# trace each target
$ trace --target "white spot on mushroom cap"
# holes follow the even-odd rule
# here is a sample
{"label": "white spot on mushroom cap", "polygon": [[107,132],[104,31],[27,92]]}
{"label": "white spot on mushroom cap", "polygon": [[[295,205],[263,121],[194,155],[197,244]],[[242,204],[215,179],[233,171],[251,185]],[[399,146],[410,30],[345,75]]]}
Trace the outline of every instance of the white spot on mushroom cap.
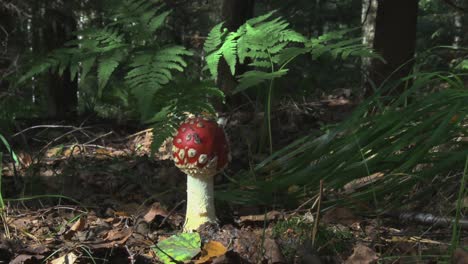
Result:
{"label": "white spot on mushroom cap", "polygon": [[195,149],[191,148],[189,150],[188,148],[188,153],[187,153],[189,158],[192,158],[196,155],[197,151]]}
{"label": "white spot on mushroom cap", "polygon": [[187,140],[185,141],[190,141],[192,137],[192,135],[191,134],[187,134],[185,139]]}
{"label": "white spot on mushroom cap", "polygon": [[194,142],[197,144],[201,144],[201,140],[198,134],[194,134],[193,136],[194,138]]}
{"label": "white spot on mushroom cap", "polygon": [[183,149],[181,149],[178,154],[178,155],[180,159],[184,159],[185,155],[185,150]]}
{"label": "white spot on mushroom cap", "polygon": [[197,127],[202,128],[204,127],[204,124],[202,122],[198,122],[197,125]]}
{"label": "white spot on mushroom cap", "polygon": [[201,154],[198,159],[198,163],[201,164],[205,164],[207,161],[207,154]]}
{"label": "white spot on mushroom cap", "polygon": [[181,142],[182,144],[182,139],[178,138],[176,141],[176,143],[180,144]]}

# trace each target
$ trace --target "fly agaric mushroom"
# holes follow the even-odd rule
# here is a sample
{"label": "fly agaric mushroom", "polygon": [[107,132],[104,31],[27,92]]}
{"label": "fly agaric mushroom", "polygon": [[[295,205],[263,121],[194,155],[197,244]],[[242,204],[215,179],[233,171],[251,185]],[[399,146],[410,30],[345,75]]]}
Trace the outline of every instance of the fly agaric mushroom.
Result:
{"label": "fly agaric mushroom", "polygon": [[214,175],[223,170],[226,166],[230,158],[228,143],[223,128],[218,125],[215,120],[205,117],[201,117],[189,116],[184,123],[182,123],[173,139],[172,155],[176,166],[187,175],[187,205],[186,216],[184,226],[184,231],[190,232],[197,229],[201,225],[207,222],[216,222],[213,189]]}

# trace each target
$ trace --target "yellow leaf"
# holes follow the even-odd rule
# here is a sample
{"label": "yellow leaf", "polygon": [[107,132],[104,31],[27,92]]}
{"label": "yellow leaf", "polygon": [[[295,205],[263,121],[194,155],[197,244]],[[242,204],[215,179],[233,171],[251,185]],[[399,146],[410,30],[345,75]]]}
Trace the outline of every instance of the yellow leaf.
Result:
{"label": "yellow leaf", "polygon": [[226,247],[221,243],[217,241],[210,241],[204,245],[202,251],[201,256],[196,262],[195,260],[195,264],[201,264],[206,263],[213,259],[214,258],[221,256],[223,256],[227,251]]}
{"label": "yellow leaf", "polygon": [[63,256],[58,258],[51,261],[50,264],[71,264],[75,263],[75,261],[79,258],[73,253],[71,252]]}

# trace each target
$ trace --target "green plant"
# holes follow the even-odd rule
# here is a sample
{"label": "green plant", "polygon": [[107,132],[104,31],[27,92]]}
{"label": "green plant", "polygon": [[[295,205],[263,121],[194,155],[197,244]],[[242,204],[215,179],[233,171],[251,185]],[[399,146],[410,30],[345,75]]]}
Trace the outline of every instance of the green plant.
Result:
{"label": "green plant", "polygon": [[6,207],[3,199],[2,188],[2,181],[3,161],[3,152],[0,152],[0,218],[3,224],[3,226],[6,238],[10,238],[10,234],[6,219]]}
{"label": "green plant", "polygon": [[461,227],[459,222],[461,217],[463,204],[463,201],[465,197],[466,191],[466,185],[468,182],[468,177],[467,179],[468,171],[468,156],[467,154],[465,161],[465,166],[463,172],[456,204],[456,213],[455,222],[453,223],[452,230],[452,235],[450,251],[450,255],[453,255],[454,250],[458,247],[459,241],[460,239]]}
{"label": "green plant", "polygon": [[209,83],[181,81],[174,84],[176,74],[184,71],[187,66],[186,57],[193,53],[181,45],[169,45],[163,41],[163,36],[161,32],[171,11],[167,9],[163,2],[158,0],[108,0],[105,5],[109,7],[109,20],[104,27],[96,28],[89,28],[76,33],[80,38],[66,43],[65,47],[54,51],[39,63],[32,66],[30,70],[18,80],[20,84],[31,79],[31,77],[51,70],[63,74],[66,68],[70,68],[72,78],[80,77],[80,82],[85,83],[88,76],[96,82],[97,89],[96,96],[100,99],[104,94],[104,90],[116,85],[121,92],[114,96],[125,103],[126,95],[123,91],[128,91],[136,100],[136,106],[143,122],[154,123],[155,133],[154,146],[158,146],[174,129],[173,125],[183,118],[184,112],[215,112],[209,101],[211,96],[223,97],[222,92]]}
{"label": "green plant", "polygon": [[248,88],[268,83],[268,90],[266,102],[267,124],[270,154],[273,152],[273,144],[271,128],[271,105],[274,80],[286,75],[289,71],[288,66],[298,55],[310,54],[314,60],[325,54],[330,54],[335,58],[345,59],[351,56],[366,56],[379,57],[362,44],[360,38],[344,38],[351,30],[336,31],[327,33],[317,38],[308,39],[301,34],[289,28],[289,24],[284,18],[274,16],[274,11],[249,20],[233,33],[223,29],[223,23],[217,24],[210,32],[203,47],[207,54],[206,59],[207,67],[215,80],[218,74],[218,65],[221,57],[227,62],[232,75],[236,75],[236,64],[241,63],[246,63],[253,68],[239,76],[239,83],[234,93],[242,91]]}
{"label": "green plant", "polygon": [[[468,133],[466,125],[468,93],[462,80],[454,74],[434,73],[418,73],[402,80],[413,79],[412,85],[402,94],[392,100],[386,97],[387,104],[383,107],[380,94],[400,84],[396,83],[383,88],[372,98],[362,103],[347,120],[320,136],[308,135],[277,151],[254,168],[256,181],[251,180],[250,172],[241,172],[232,179],[239,179],[233,183],[235,190],[217,191],[218,198],[227,199],[231,201],[270,204],[273,200],[272,193],[276,192],[276,201],[295,201],[312,196],[318,192],[319,183],[323,178],[326,189],[336,189],[347,188],[347,192],[342,192],[335,197],[324,202],[324,208],[337,204],[346,204],[350,206],[359,206],[359,201],[379,200],[380,211],[396,206],[401,206],[402,199],[410,199],[408,194],[412,193],[411,199],[430,199],[433,191],[443,188],[451,182],[444,180],[443,174],[455,170],[461,171],[468,152],[467,143],[456,139]],[[350,183],[357,179],[362,180],[371,175],[375,176],[366,185],[354,187]],[[448,87],[433,93],[429,92],[433,84]],[[296,190],[285,192],[290,186],[302,186]],[[376,109],[370,114],[369,109]]]}

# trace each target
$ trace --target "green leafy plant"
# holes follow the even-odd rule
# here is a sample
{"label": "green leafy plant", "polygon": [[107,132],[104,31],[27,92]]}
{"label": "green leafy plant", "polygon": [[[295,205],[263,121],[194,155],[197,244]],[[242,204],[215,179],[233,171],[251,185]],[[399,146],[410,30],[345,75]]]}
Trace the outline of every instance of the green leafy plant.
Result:
{"label": "green leafy plant", "polygon": [[[105,5],[110,7],[109,14],[110,18],[108,23],[101,28],[90,28],[77,32],[78,39],[68,42],[65,47],[54,51],[39,63],[35,65],[19,79],[19,83],[30,80],[32,76],[49,71],[55,71],[62,75],[69,66],[72,78],[80,77],[80,82],[85,83],[88,76],[96,82],[96,97],[103,97],[105,89],[113,89],[108,86],[117,86],[120,91],[116,97],[125,98],[125,90],[136,99],[136,106],[143,121],[157,124],[153,125],[159,133],[155,133],[155,145],[162,142],[173,130],[172,124],[177,123],[184,116],[183,112],[214,112],[209,100],[213,96],[222,98],[223,94],[212,85],[205,82],[192,83],[185,81],[181,84],[173,84],[176,74],[183,72],[187,66],[186,57],[191,56],[192,52],[179,45],[167,45],[163,40],[161,31],[171,11],[167,9],[162,1],[156,0],[111,0]],[[182,104],[189,100],[190,104]]]}
{"label": "green leafy plant", "polygon": [[[386,106],[382,106],[380,94],[399,85],[399,82],[382,89],[372,98],[362,103],[347,120],[321,135],[308,135],[281,149],[259,164],[251,171],[238,173],[233,179],[240,179],[233,183],[236,190],[217,191],[218,198],[244,203],[258,203],[269,204],[273,201],[296,201],[317,194],[320,180],[324,180],[326,188],[338,190],[344,188],[346,191],[324,202],[325,207],[340,204],[351,206],[359,206],[359,201],[374,201],[379,210],[384,210],[401,204],[402,199],[409,199],[408,194],[412,192],[412,199],[424,200],[430,198],[435,190],[443,189],[451,181],[445,181],[443,174],[453,170],[461,171],[468,152],[467,143],[459,140],[461,136],[468,134],[466,125],[468,93],[462,80],[454,74],[434,73],[420,73],[404,78],[402,82],[412,79],[413,83],[404,93],[390,101],[388,97]],[[433,85],[442,85],[448,87],[434,93],[428,92]],[[355,185],[356,180],[365,181],[365,185]],[[369,109],[377,109],[370,115]],[[253,172],[256,176],[254,181],[251,176]],[[265,179],[260,180],[263,174]],[[289,188],[295,186],[301,188]]]}
{"label": "green leafy plant", "polygon": [[462,213],[463,201],[466,195],[466,185],[468,182],[468,177],[467,179],[468,171],[468,156],[467,154],[465,161],[465,165],[462,178],[460,184],[460,186],[457,199],[456,208],[456,213],[455,222],[453,223],[452,230],[452,235],[450,251],[450,255],[453,255],[453,253],[458,246],[459,244],[460,237],[461,231],[461,227],[459,222],[461,217],[462,217]]}
{"label": "green leafy plant", "polygon": [[162,262],[166,264],[182,262],[191,260],[194,257],[199,253],[200,253],[201,241],[200,235],[197,233],[182,233],[170,237],[160,242],[152,248],[158,257]]}
{"label": "green leafy plant", "polygon": [[7,223],[6,218],[6,207],[3,199],[2,186],[2,181],[3,161],[3,152],[0,152],[0,218],[3,224],[4,231],[6,238],[10,238],[10,234],[8,225],[5,223]]}
{"label": "green leafy plant", "polygon": [[274,80],[286,75],[289,70],[288,66],[298,55],[310,54],[314,60],[325,54],[331,54],[335,59],[339,57],[345,59],[351,56],[366,56],[379,57],[363,45],[360,38],[344,38],[351,30],[346,30],[327,33],[317,38],[308,39],[301,34],[289,28],[289,23],[281,17],[274,17],[274,11],[249,20],[235,32],[229,32],[223,28],[223,23],[217,24],[210,32],[203,47],[207,54],[206,58],[207,66],[213,78],[217,79],[219,62],[222,57],[227,63],[232,75],[236,75],[236,64],[241,63],[246,63],[253,68],[239,76],[239,83],[234,93],[266,83],[268,84],[268,93],[266,101],[267,124],[269,137],[270,153],[273,151],[271,131],[271,107],[272,93],[274,86]]}

